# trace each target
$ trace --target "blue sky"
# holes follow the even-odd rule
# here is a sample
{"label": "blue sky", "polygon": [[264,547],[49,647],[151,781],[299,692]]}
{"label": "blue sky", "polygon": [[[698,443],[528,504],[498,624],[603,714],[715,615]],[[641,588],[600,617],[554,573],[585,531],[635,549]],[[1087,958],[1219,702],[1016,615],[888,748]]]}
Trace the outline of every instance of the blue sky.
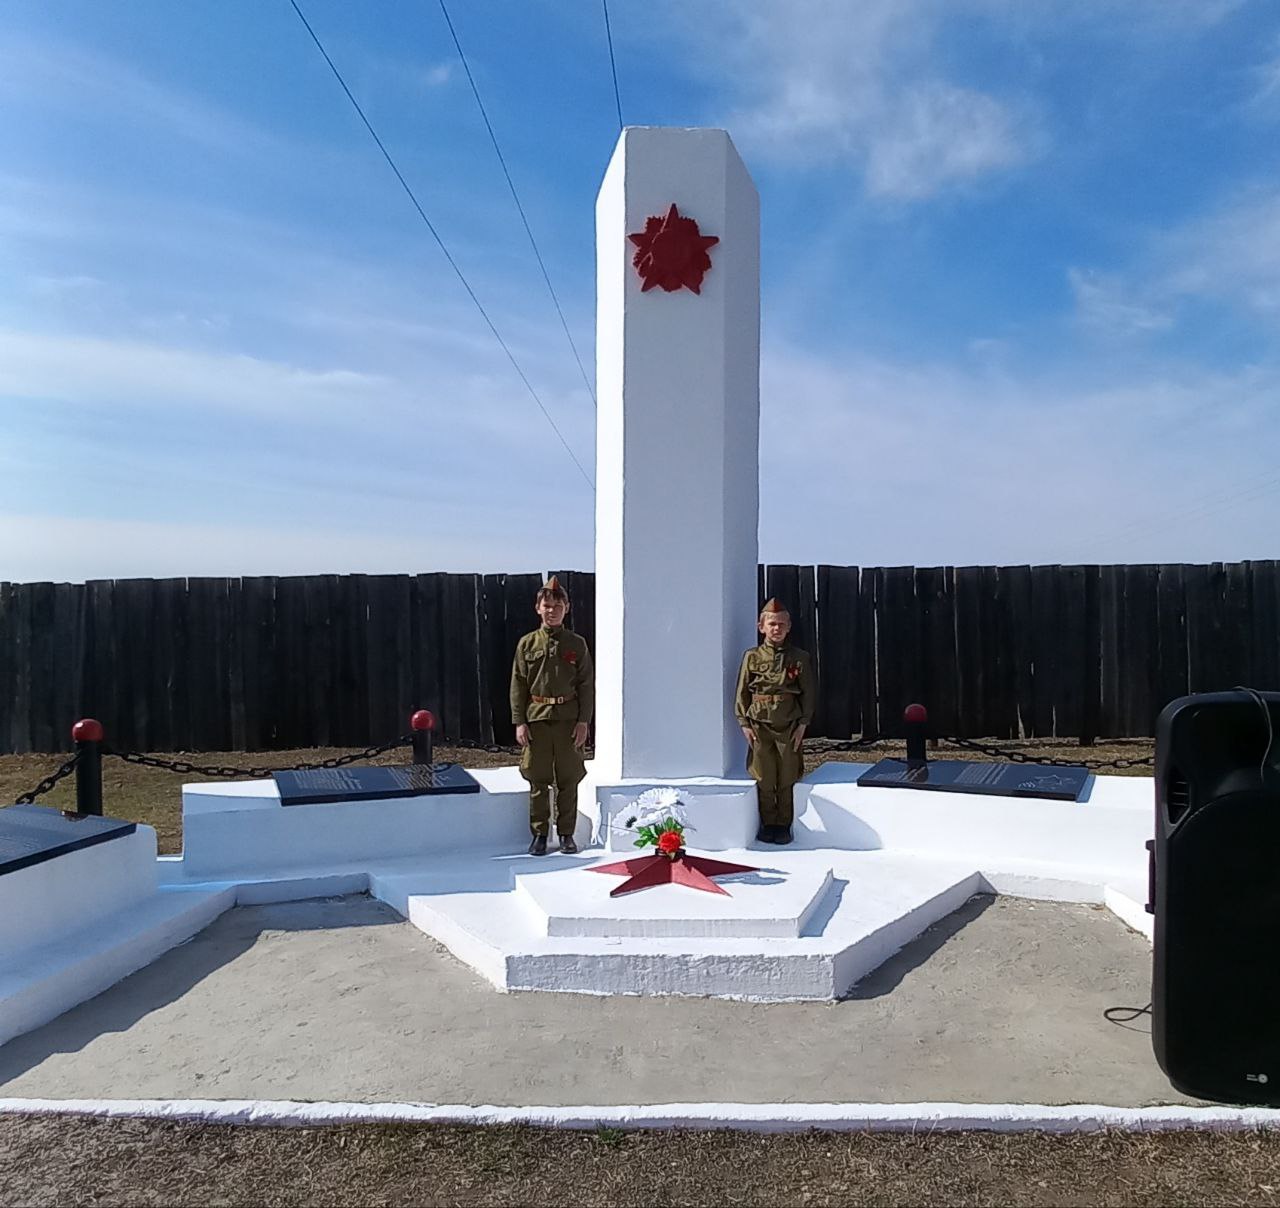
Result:
{"label": "blue sky", "polygon": [[[862,0],[822,4],[757,0],[614,0],[610,7],[625,122],[727,127],[761,189],[763,236],[762,438],[771,454],[762,482],[761,553],[765,560],[865,565],[1230,560],[1280,554],[1280,4],[1197,0]],[[592,564],[592,495],[446,264],[286,0],[13,0],[0,48],[0,580],[213,574],[531,570]],[[594,415],[435,0],[298,0],[581,462],[591,467]],[[596,0],[452,0],[450,11],[580,351],[593,364],[593,199],[618,131],[601,9]]]}

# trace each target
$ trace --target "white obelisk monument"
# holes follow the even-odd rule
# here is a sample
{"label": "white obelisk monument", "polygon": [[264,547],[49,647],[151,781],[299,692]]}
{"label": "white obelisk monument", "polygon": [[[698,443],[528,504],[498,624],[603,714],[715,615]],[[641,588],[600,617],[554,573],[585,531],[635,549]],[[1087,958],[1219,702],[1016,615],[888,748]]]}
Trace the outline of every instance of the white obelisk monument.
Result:
{"label": "white obelisk monument", "polygon": [[623,130],[597,199],[596,735],[593,777],[600,782],[742,775],[745,748],[730,701],[741,654],[756,639],[759,409],[759,200],[754,186],[726,131],[644,127]]}

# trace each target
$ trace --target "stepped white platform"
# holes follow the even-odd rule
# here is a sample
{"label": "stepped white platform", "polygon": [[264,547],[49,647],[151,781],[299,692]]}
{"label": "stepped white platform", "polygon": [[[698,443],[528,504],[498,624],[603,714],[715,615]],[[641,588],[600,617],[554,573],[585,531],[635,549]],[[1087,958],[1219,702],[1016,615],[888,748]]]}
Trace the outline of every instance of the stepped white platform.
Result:
{"label": "stepped white platform", "polygon": [[1147,932],[1144,841],[1152,833],[1153,797],[1149,779],[1093,778],[1081,802],[858,787],[856,780],[868,764],[827,763],[797,788],[796,843],[787,849],[754,844],[755,792],[748,782],[699,778],[672,781],[689,806],[690,848],[760,869],[721,879],[729,897],[669,884],[612,900],[617,878],[585,871],[633,849],[609,823],[654,781],[583,785],[578,856],[527,857],[524,784],[513,767],[476,771],[483,794],[337,806],[280,807],[270,782],[214,787],[193,786],[185,792],[189,850],[167,875],[176,883],[210,882],[234,890],[241,903],[368,890],[502,989],[608,994],[690,994],[765,1000],[836,998],[922,931],[980,891],[1108,905],[1131,926]]}
{"label": "stepped white platform", "polygon": [[[720,879],[729,897],[668,884],[613,900],[618,878],[586,871],[591,864],[616,861],[623,847],[606,823],[649,783],[583,786],[578,856],[527,857],[527,800],[516,768],[476,769],[481,794],[283,808],[271,780],[184,788],[185,854],[155,859],[155,833],[141,825],[133,836],[0,877],[13,908],[0,914],[0,1044],[93,996],[194,934],[231,906],[369,892],[444,945],[497,988],[600,994],[679,994],[765,1000],[837,998],[909,941],[979,892],[1103,904],[1150,938],[1144,845],[1153,825],[1153,783],[1147,778],[1097,777],[1082,803],[860,787],[855,780],[868,765],[829,763],[797,787],[796,843],[787,849],[732,841],[754,816],[754,803],[739,782],[703,780],[676,782],[694,815],[689,848],[759,869]],[[610,844],[587,847],[594,833]]]}
{"label": "stepped white platform", "polygon": [[94,996],[204,928],[235,901],[235,890],[225,887],[164,888],[160,884],[156,837],[154,829],[140,824],[129,834],[92,846],[88,846],[0,875],[0,1043],[48,1022],[74,1006]]}

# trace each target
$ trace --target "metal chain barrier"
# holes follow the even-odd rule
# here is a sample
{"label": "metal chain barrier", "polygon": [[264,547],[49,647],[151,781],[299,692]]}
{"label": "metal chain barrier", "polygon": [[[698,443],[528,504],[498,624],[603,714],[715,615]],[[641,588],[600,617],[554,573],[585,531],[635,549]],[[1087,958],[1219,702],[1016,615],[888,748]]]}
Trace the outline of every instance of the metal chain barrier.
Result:
{"label": "metal chain barrier", "polygon": [[337,768],[382,754],[401,746],[409,745],[413,739],[409,733],[385,743],[354,753],[311,763],[301,763],[280,767],[234,767],[222,765],[202,765],[183,760],[172,760],[136,752],[118,752],[104,745],[103,754],[117,757],[126,762],[184,774],[231,778],[266,778],[276,771],[327,769]]}
{"label": "metal chain barrier", "polygon": [[492,754],[520,755],[523,749],[516,745],[507,746],[495,744],[487,744],[477,740],[461,739],[441,739],[439,745],[458,749],[482,751]]}
{"label": "metal chain barrier", "polygon": [[80,753],[78,750],[56,770],[42,780],[32,789],[26,793],[16,798],[14,804],[20,805],[33,804],[37,798],[47,792],[63,779],[72,773],[80,760]]}
{"label": "metal chain barrier", "polygon": [[1154,756],[1128,758],[1120,757],[1109,760],[1065,760],[1039,756],[1034,753],[996,747],[968,739],[944,736],[939,741],[1011,762],[1039,764],[1051,766],[1098,768],[1124,768],[1153,765]]}
{"label": "metal chain barrier", "polygon": [[883,736],[877,735],[864,735],[856,739],[808,738],[804,739],[802,746],[804,751],[815,753],[849,752],[878,744],[887,740]]}

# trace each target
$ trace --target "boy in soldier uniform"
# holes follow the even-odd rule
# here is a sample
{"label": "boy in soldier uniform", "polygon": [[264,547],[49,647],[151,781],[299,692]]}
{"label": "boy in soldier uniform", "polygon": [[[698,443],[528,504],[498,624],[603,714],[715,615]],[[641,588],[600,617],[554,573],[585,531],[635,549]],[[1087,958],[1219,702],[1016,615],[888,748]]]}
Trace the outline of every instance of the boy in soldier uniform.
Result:
{"label": "boy in soldier uniform", "polygon": [[594,704],[594,675],[591,657],[585,639],[563,626],[570,606],[567,594],[553,575],[537,594],[535,608],[542,624],[518,642],[512,667],[510,700],[517,741],[522,749],[520,772],[529,784],[530,826],[533,836],[528,853],[540,856],[546,854],[551,808],[551,789],[555,785],[556,825],[560,852],[573,853],[578,850],[573,836],[577,818],[577,786],[585,775],[583,751],[587,742]]}
{"label": "boy in soldier uniform", "polygon": [[735,699],[735,714],[749,745],[747,770],[757,784],[760,825],[756,840],[781,845],[792,842],[794,784],[803,776],[802,740],[813,715],[816,699],[816,677],[810,655],[789,643],[791,619],[786,607],[775,597],[766,602],[758,620],[761,644],[745,653],[738,678]]}

